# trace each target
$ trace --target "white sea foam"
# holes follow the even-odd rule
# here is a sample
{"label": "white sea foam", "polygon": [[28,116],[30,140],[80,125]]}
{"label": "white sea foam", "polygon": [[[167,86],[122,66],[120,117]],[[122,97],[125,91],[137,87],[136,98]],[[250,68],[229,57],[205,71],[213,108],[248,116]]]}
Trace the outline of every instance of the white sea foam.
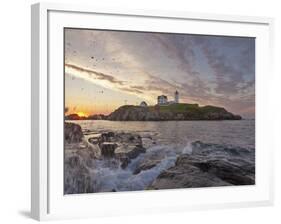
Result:
{"label": "white sea foam", "polygon": [[[123,169],[119,166],[117,169],[114,165],[110,168],[109,163],[114,163],[119,162],[113,159],[107,160],[97,161],[96,166],[91,169],[91,176],[94,178],[90,178],[94,181],[95,190],[100,192],[111,191],[143,190],[153,182],[161,172],[173,166],[178,156],[173,147],[163,146],[154,146],[149,148],[146,153],[139,155],[137,158],[133,159],[125,169]],[[142,163],[152,158],[159,160],[159,163],[150,169],[144,170],[137,174],[134,174],[135,169]]]}
{"label": "white sea foam", "polygon": [[183,154],[192,154],[192,150],[193,152],[192,147],[192,146],[190,142],[188,142],[186,146],[183,148],[182,153]]}

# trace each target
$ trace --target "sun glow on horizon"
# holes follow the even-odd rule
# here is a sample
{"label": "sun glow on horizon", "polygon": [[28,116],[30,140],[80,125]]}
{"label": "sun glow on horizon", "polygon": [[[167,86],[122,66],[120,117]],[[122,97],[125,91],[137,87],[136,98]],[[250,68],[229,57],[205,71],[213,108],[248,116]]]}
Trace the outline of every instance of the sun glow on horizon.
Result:
{"label": "sun glow on horizon", "polygon": [[89,116],[85,113],[81,111],[76,113],[78,114],[77,115],[80,117],[85,117]]}

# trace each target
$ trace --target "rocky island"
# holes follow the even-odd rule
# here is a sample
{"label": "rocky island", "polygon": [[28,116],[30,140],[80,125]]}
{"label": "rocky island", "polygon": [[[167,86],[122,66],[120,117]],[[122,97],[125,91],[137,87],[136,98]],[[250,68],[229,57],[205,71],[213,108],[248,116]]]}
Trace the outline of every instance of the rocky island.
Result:
{"label": "rocky island", "polygon": [[125,105],[120,107],[106,117],[107,120],[118,121],[157,121],[180,120],[240,120],[243,118],[239,115],[235,115],[229,112],[225,109],[221,107],[211,106],[210,105],[201,107],[197,104],[177,103],[178,104],[163,105],[147,106],[143,106]]}
{"label": "rocky island", "polygon": [[144,100],[138,105],[123,105],[118,108],[112,112],[108,115],[100,114],[95,114],[86,116],[82,113],[83,117],[78,114],[69,114],[65,116],[65,120],[99,120],[122,121],[167,121],[190,120],[240,120],[243,118],[239,115],[236,115],[228,111],[224,108],[210,105],[200,106],[196,103],[184,103],[179,101],[179,93],[177,90],[175,93],[174,100],[168,101],[168,97],[164,95],[157,96],[157,104],[153,105],[148,105]]}

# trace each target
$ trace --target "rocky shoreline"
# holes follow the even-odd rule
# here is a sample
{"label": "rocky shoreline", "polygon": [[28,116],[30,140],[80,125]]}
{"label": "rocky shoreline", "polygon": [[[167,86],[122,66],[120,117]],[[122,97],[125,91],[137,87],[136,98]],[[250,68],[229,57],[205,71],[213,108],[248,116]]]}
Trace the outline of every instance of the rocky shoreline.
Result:
{"label": "rocky shoreline", "polygon": [[[144,173],[159,167],[162,159],[157,153],[151,153],[151,148],[156,144],[153,139],[146,136],[145,138],[136,133],[116,132],[110,131],[92,134],[86,139],[83,133],[81,127],[77,124],[66,122],[65,125],[65,182],[64,189],[66,194],[85,193],[111,191],[118,191],[119,188],[103,187],[99,180],[100,176],[94,171],[101,167],[107,170],[119,170],[132,178],[143,175]],[[198,141],[191,143],[191,151],[178,154],[175,158],[175,162],[168,168],[161,171],[144,189],[163,189],[186,188],[240,185],[251,185],[255,184],[255,157],[251,150],[238,147],[227,147],[223,145],[212,144],[208,144]],[[140,158],[143,158],[137,164],[136,161]]]}
{"label": "rocky shoreline", "polygon": [[149,189],[165,189],[184,188],[207,187],[241,185],[255,185],[255,176],[254,155],[249,150],[242,148],[229,148],[214,144],[206,144],[198,141],[192,143],[192,154],[187,154],[179,155],[175,164],[175,166],[161,173],[153,183],[149,187]]}

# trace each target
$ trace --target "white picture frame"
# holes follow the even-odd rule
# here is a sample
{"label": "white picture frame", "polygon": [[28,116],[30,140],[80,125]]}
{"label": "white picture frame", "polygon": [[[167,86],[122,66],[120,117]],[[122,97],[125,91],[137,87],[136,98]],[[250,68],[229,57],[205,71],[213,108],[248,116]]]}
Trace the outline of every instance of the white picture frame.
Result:
{"label": "white picture frame", "polygon": [[[273,204],[273,154],[269,131],[272,120],[269,107],[267,105],[271,83],[272,71],[273,27],[274,20],[270,18],[207,14],[197,13],[138,10],[102,9],[90,6],[38,3],[31,6],[32,20],[32,122],[31,175],[32,179],[31,188],[31,214],[34,219],[41,220],[105,216],[161,212],[183,211],[195,209],[257,206]],[[256,173],[256,186],[240,186],[226,189],[222,188],[186,189],[140,192],[107,193],[63,196],[63,162],[62,127],[63,80],[63,38],[62,33],[63,27],[95,28],[121,30],[181,32],[185,33],[248,36],[256,37],[257,42],[256,61]]]}

